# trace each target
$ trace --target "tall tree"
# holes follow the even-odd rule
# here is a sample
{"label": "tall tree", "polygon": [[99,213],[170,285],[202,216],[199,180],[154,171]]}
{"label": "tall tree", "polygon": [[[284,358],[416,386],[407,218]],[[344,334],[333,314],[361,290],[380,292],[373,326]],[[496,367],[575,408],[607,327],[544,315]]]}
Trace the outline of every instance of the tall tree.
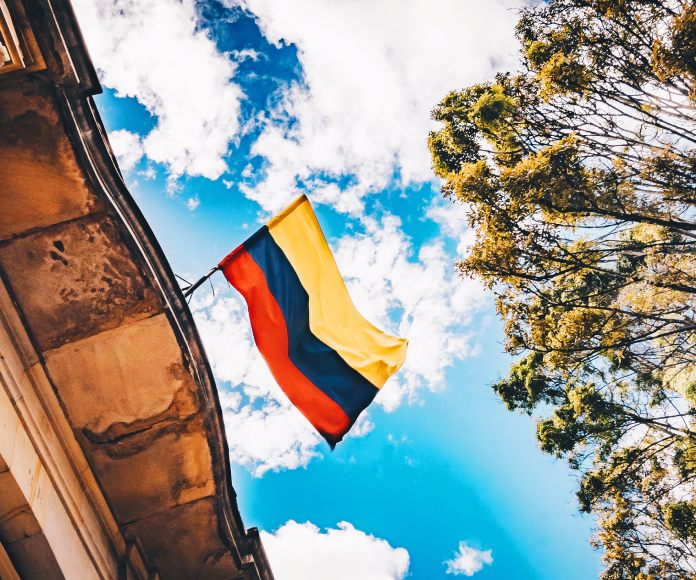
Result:
{"label": "tall tree", "polygon": [[593,541],[604,549],[604,579],[696,578],[696,4],[683,0],[549,0],[523,11],[516,30],[523,49],[519,72],[496,75],[494,81],[450,93],[432,112],[442,127],[428,137],[435,171],[444,181],[443,194],[468,206],[469,225],[475,231],[475,244],[458,265],[463,274],[481,278],[496,294],[497,308],[505,323],[507,350],[519,356],[508,377],[492,386],[510,409],[539,414],[537,434],[542,450],[567,459],[580,475],[578,496],[581,510],[597,514],[598,530]]}

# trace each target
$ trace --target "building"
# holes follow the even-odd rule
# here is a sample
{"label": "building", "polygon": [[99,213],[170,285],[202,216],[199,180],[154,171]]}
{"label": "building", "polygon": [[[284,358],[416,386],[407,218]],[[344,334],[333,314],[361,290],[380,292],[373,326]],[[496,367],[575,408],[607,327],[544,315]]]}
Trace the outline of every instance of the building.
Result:
{"label": "building", "polygon": [[213,377],[190,313],[162,251],[124,184],[91,96],[101,90],[68,0],[0,0],[0,291],[0,575],[1,579],[178,578],[272,579],[272,573],[255,529],[244,530],[232,487],[221,412]]}

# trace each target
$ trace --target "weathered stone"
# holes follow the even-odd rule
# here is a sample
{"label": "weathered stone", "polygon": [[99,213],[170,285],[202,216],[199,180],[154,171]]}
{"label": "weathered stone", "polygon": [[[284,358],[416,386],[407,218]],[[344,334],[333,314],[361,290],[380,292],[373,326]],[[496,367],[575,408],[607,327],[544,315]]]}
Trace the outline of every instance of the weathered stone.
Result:
{"label": "weathered stone", "polygon": [[237,577],[239,570],[235,565],[227,547],[222,544],[216,529],[217,523],[214,501],[209,497],[158,514],[129,526],[129,530],[135,533],[142,538],[146,549],[158,566],[163,578],[174,579],[204,578],[208,580],[227,580]]}
{"label": "weathered stone", "polygon": [[[67,0],[2,0],[25,44],[24,56],[36,56],[42,67],[0,72],[0,543],[20,577],[49,579],[60,578],[181,578],[272,580],[272,574],[260,544],[244,531],[236,504],[216,494],[231,489],[220,409],[215,404],[215,385],[190,313],[185,306],[159,246],[123,184],[91,95],[101,90]],[[254,563],[241,570],[241,561]]]}
{"label": "weathered stone", "polygon": [[14,199],[17,203],[4,203],[0,212],[0,240],[34,228],[43,227],[87,214],[99,205],[95,196],[86,188],[85,180],[77,165],[74,154],[55,109],[55,105],[43,84],[27,80],[20,85],[0,91],[0,181],[3,199]]}
{"label": "weathered stone", "polygon": [[9,468],[7,463],[12,455],[19,426],[16,415],[13,411],[11,402],[4,392],[0,392],[0,472],[6,471]]}
{"label": "weathered stone", "polygon": [[34,336],[43,350],[48,350],[156,313],[161,308],[157,296],[135,263],[114,222],[101,214],[40,231],[0,246],[0,264],[7,274],[11,288],[22,309]]}
{"label": "weathered stone", "polygon": [[190,419],[162,426],[156,424],[149,429],[110,443],[93,444],[90,455],[93,468],[105,490],[111,506],[120,522],[132,522],[196,499],[214,494],[215,490],[210,451],[200,417],[195,416]]}
{"label": "weathered stone", "polygon": [[41,533],[41,529],[26,498],[8,470],[0,475],[0,539],[4,545]]}
{"label": "weathered stone", "polygon": [[82,431],[95,441],[107,441],[147,429],[152,425],[181,420],[196,412],[198,407],[193,378],[184,365],[181,352],[166,315],[160,314],[68,344],[45,354],[48,370],[58,389],[58,394],[64,405],[75,429]]}
{"label": "weathered stone", "polygon": [[62,580],[66,577],[62,573],[59,565],[51,551],[48,541],[43,534],[38,534],[6,545],[6,550],[16,568],[24,578],[34,578],[44,580]]}

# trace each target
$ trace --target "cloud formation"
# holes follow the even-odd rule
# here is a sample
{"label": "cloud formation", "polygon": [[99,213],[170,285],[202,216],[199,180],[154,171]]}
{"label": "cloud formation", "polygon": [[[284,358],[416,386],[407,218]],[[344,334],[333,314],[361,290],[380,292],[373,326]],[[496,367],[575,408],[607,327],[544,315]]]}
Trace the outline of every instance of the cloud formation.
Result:
{"label": "cloud formation", "polygon": [[512,32],[518,15],[510,8],[521,5],[519,0],[495,0],[473,3],[456,0],[353,0],[347,3],[328,0],[227,0],[228,5],[241,6],[253,13],[269,42],[296,44],[305,82],[288,86],[279,108],[266,117],[266,126],[251,152],[265,159],[265,177],[247,186],[244,192],[270,212],[278,211],[301,190],[312,191],[312,199],[356,215],[362,211],[364,195],[384,189],[394,182],[400,185],[431,180],[430,160],[426,146],[430,111],[448,91],[489,77],[494,70],[511,65],[516,46]]}
{"label": "cloud formation", "polygon": [[186,201],[186,206],[188,210],[192,212],[196,210],[200,205],[200,200],[198,196],[192,196],[194,197],[189,197]]}
{"label": "cloud formation", "polygon": [[484,565],[489,565],[493,563],[492,550],[481,551],[474,548],[461,541],[459,546],[452,559],[445,562],[447,568],[446,573],[456,575],[472,576],[481,570]]}
{"label": "cloud formation", "polygon": [[236,68],[228,56],[219,52],[208,30],[201,28],[194,0],[74,0],[74,6],[90,52],[103,84],[114,89],[119,97],[134,97],[155,117],[156,125],[136,144],[135,135],[110,134],[124,169],[132,168],[142,155],[165,166],[173,178],[186,174],[216,179],[227,169],[224,157],[239,131],[239,114],[242,91],[232,80]]}
{"label": "cloud formation", "polygon": [[442,198],[434,200],[426,212],[426,217],[439,225],[441,234],[456,241],[457,243],[456,251],[459,258],[463,258],[470,250],[475,240],[475,234],[474,230],[468,227],[467,216],[468,206],[459,202],[453,202]]}
{"label": "cloud formation", "polygon": [[118,160],[121,170],[125,171],[129,171],[137,164],[144,154],[142,141],[139,135],[128,130],[121,129],[109,133],[109,139],[112,149]]}
{"label": "cloud formation", "polygon": [[301,523],[290,520],[274,533],[261,532],[262,541],[276,576],[285,580],[356,580],[401,580],[405,577],[409,567],[409,555],[406,549],[400,547],[394,548],[386,541],[356,529],[353,525],[347,522],[339,522],[336,528],[330,528],[323,532],[311,522]]}

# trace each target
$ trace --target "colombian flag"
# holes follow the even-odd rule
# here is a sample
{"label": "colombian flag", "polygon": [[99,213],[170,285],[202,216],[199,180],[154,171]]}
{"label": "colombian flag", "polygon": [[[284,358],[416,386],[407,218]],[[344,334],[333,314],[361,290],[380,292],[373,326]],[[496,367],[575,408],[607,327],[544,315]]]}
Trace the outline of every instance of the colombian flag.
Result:
{"label": "colombian flag", "polygon": [[361,316],[352,302],[308,199],[303,195],[220,262],[219,266],[227,279],[244,297],[248,307],[254,338],[275,379],[292,402],[333,447],[340,441],[390,376],[398,370],[405,360],[407,341],[381,332]]}

